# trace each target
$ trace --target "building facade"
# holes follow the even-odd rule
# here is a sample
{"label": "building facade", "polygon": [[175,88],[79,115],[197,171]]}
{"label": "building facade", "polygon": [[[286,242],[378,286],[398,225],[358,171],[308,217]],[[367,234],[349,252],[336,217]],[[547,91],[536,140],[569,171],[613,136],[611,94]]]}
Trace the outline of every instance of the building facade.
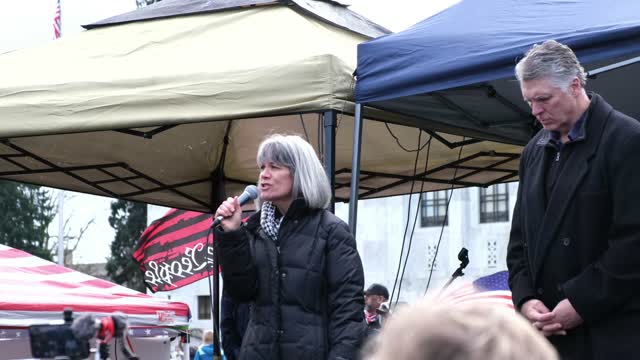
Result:
{"label": "building facade", "polygon": [[[497,184],[487,188],[468,188],[426,193],[419,203],[418,195],[360,201],[358,209],[357,243],[363,261],[367,286],[374,282],[384,284],[392,293],[395,284],[395,298],[402,302],[412,302],[424,295],[426,291],[439,291],[445,285],[459,265],[458,254],[463,247],[468,250],[469,263],[464,271],[465,276],[452,282],[452,286],[506,269],[506,252],[513,211],[516,199],[518,183]],[[348,218],[348,204],[338,204],[335,212],[343,219]]]}
{"label": "building facade", "polygon": [[[374,282],[384,284],[392,292],[395,284],[395,293],[400,302],[413,302],[428,292],[439,291],[445,285],[459,265],[458,254],[463,247],[468,249],[469,263],[464,271],[465,277],[454,281],[451,286],[458,286],[466,281],[506,269],[506,252],[518,183],[497,184],[487,188],[466,188],[425,193],[419,203],[418,194],[360,201],[358,209],[357,244],[364,265],[366,286]],[[189,304],[192,314],[192,328],[208,329],[212,327],[208,280],[203,280],[170,292],[159,292],[154,295]],[[149,204],[148,215],[149,223],[165,214],[170,209]],[[336,204],[336,215],[346,221],[348,217],[348,204]]]}

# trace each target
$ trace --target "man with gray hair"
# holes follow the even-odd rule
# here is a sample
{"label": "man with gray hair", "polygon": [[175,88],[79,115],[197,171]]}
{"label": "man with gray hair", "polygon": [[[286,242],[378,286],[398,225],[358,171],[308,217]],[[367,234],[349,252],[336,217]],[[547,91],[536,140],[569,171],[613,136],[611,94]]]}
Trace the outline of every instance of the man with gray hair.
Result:
{"label": "man with gray hair", "polygon": [[563,359],[626,359],[638,357],[635,342],[640,336],[640,124],[634,119],[615,110],[599,95],[585,92],[586,74],[571,48],[552,40],[531,48],[516,66],[516,75],[525,101],[530,105],[532,113],[543,127],[524,148],[520,165],[520,184],[513,218],[507,257],[509,280],[515,306],[528,320],[554,344]]}

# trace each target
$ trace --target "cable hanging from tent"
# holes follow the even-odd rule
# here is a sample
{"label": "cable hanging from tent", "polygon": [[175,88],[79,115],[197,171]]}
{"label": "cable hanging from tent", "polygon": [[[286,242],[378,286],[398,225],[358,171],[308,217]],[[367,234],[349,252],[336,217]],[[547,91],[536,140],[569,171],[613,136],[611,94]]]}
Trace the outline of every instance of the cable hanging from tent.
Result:
{"label": "cable hanging from tent", "polygon": [[[343,101],[342,102],[342,106],[340,111],[340,115],[336,122],[335,136],[337,137],[343,115],[344,115],[344,111],[347,101],[345,100]],[[352,75],[351,81],[349,87],[351,93],[355,93],[355,79]]]}
{"label": "cable hanging from tent", "polygon": [[[410,149],[405,148],[401,143],[398,137],[394,134],[390,128],[388,122],[384,122],[385,126],[390,135],[394,138],[399,147],[403,150],[407,152],[419,152],[426,147],[433,137],[434,136],[430,136],[429,140],[423,145],[420,144],[420,141],[417,148],[412,150]],[[421,132],[424,130],[420,130]],[[414,175],[415,177],[415,172]]]}
{"label": "cable hanging from tent", "polygon": [[[398,294],[396,300],[396,305],[399,300],[404,276],[412,245],[412,241],[414,234],[418,216],[418,214],[421,208],[422,199],[424,188],[424,181],[422,181],[415,213],[411,233],[409,238],[409,242],[402,271],[399,282],[398,290]],[[430,137],[427,143],[428,144],[427,151],[424,168],[423,172],[426,172],[428,167],[429,159],[432,137]],[[409,217],[408,215],[407,224],[409,223]],[[410,197],[414,196],[410,193]],[[406,237],[406,230],[405,235]]]}
{"label": "cable hanging from tent", "polygon": [[[448,216],[450,203],[453,193],[454,186],[457,175],[458,167],[456,167],[453,176],[450,189],[450,193],[447,202],[445,210],[445,215],[441,226],[439,238],[436,247],[435,251],[430,268],[428,281],[424,292],[425,296],[429,288],[434,268],[442,238],[444,229]],[[458,159],[459,161],[461,158],[462,151],[465,146],[461,146],[459,150]],[[465,139],[463,136],[463,142]]]}
{"label": "cable hanging from tent", "polygon": [[301,123],[305,136],[305,140],[310,143],[308,132],[306,126],[304,122],[304,118],[302,113],[299,114]]}
{"label": "cable hanging from tent", "polygon": [[[395,277],[390,299],[390,304],[394,297],[398,283],[399,276],[403,257],[407,231],[408,231],[408,223],[410,215],[411,203],[412,198],[410,194],[408,209],[409,213],[407,217],[407,223],[404,230],[403,239],[401,246],[400,257],[399,256],[398,266]],[[415,183],[415,179],[417,172],[417,166],[419,158],[420,153],[419,149],[420,149],[421,140],[423,131],[420,128],[418,139],[418,151],[416,151],[416,155],[414,163],[413,176],[414,180],[412,180],[410,193],[411,195],[413,192],[413,188]],[[397,305],[397,299],[396,302]]]}

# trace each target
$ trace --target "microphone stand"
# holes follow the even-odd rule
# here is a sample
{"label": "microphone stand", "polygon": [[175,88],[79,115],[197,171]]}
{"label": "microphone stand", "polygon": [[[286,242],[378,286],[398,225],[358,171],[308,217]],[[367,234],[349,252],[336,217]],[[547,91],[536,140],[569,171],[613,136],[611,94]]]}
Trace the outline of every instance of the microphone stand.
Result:
{"label": "microphone stand", "polygon": [[213,278],[213,284],[209,281],[209,293],[211,297],[210,301],[211,305],[213,332],[213,349],[212,360],[221,360],[221,349],[220,326],[220,287],[219,270],[218,243],[213,237],[214,228],[221,222],[216,218],[212,223],[207,234],[207,238],[206,243],[208,247],[209,237],[213,238],[211,245],[213,249],[212,260],[210,264],[209,279]]}
{"label": "microphone stand", "polygon": [[214,321],[213,320],[214,329],[213,327],[214,335],[214,349],[213,360],[221,360],[221,355],[220,320],[220,298],[219,269],[219,265],[218,248],[217,243],[214,239],[213,249],[214,247],[213,256],[213,261],[212,266],[214,270],[213,273],[214,278],[213,281],[213,315]]}
{"label": "microphone stand", "polygon": [[463,271],[469,263],[468,253],[467,249],[463,247],[458,254],[458,260],[461,262],[459,267],[455,270],[448,281],[443,287],[440,292],[442,294],[456,278],[460,277],[464,275]]}
{"label": "microphone stand", "polygon": [[[214,248],[210,265],[211,267],[208,272],[210,301],[211,306],[213,338],[213,349],[212,360],[221,360],[221,348],[220,327],[220,287],[219,270],[218,243],[214,238],[215,227],[218,226],[222,218],[214,218],[207,234],[205,245],[209,247],[209,239],[211,236],[212,242],[211,247]],[[213,276],[213,285],[211,280]]]}

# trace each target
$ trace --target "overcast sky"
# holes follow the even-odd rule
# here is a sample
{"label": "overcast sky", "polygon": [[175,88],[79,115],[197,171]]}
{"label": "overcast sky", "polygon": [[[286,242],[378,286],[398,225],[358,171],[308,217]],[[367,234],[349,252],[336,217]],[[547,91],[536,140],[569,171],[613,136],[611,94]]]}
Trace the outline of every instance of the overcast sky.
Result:
{"label": "overcast sky", "polygon": [[[0,0],[2,11],[0,11],[0,53],[25,47],[37,46],[53,40],[53,20],[56,0]],[[79,229],[93,219],[95,223],[90,226],[74,255],[74,261],[82,263],[104,262],[110,252],[109,245],[114,237],[114,232],[108,223],[111,199],[103,197],[67,192],[64,210],[64,218],[71,218],[70,225],[72,234],[77,233]],[[393,31],[400,31],[454,4],[459,0],[344,0],[340,2],[351,4],[351,9]],[[83,31],[81,25],[90,23],[119,14],[135,10],[135,0],[61,0],[62,26],[62,35]],[[57,234],[58,222],[56,218],[50,228],[50,233]],[[46,59],[42,59],[42,66],[46,66]]]}
{"label": "overcast sky", "polygon": [[401,31],[412,25],[417,23],[441,11],[458,2],[460,0],[346,0],[342,2],[351,4],[350,9],[363,15],[373,21],[395,32]]}

